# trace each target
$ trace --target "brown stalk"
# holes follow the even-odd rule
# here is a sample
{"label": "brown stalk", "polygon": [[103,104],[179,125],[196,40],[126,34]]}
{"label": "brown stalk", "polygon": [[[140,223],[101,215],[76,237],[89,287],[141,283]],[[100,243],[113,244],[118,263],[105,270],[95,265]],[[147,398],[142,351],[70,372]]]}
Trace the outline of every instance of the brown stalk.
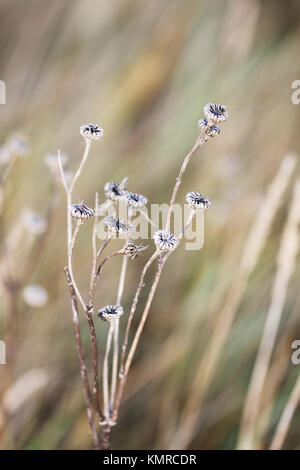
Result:
{"label": "brown stalk", "polygon": [[78,311],[77,299],[75,291],[68,268],[65,266],[64,270],[68,285],[70,293],[72,309],[73,313],[73,321],[77,350],[78,358],[79,358],[81,374],[85,398],[87,413],[88,420],[93,441],[95,448],[99,450],[99,442],[95,424],[93,416],[92,405],[92,400],[89,385],[87,371],[83,353],[81,340],[80,333],[79,318]]}

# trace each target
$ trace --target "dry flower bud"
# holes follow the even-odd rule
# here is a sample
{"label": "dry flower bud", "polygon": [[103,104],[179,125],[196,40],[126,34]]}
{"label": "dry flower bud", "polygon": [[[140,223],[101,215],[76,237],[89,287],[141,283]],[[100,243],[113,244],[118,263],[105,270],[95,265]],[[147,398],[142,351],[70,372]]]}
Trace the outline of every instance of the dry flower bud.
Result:
{"label": "dry flower bud", "polygon": [[94,215],[94,211],[90,208],[82,203],[78,204],[73,204],[71,207],[71,214],[74,219],[78,220],[82,220],[87,219],[93,216]]}
{"label": "dry flower bud", "polygon": [[208,122],[219,123],[225,121],[228,117],[228,113],[226,110],[227,107],[219,104],[215,104],[209,103],[204,107],[204,113],[208,121]]}
{"label": "dry flower bud", "polygon": [[129,258],[133,259],[134,261],[141,251],[143,251],[148,248],[148,246],[138,245],[137,245],[132,241],[130,240],[129,239],[123,248],[123,250],[124,254]]}
{"label": "dry flower bud", "polygon": [[127,224],[119,219],[111,216],[107,216],[104,221],[105,227],[107,227],[108,232],[114,237],[116,237],[120,234],[124,234],[128,233],[131,229],[131,225]]}
{"label": "dry flower bud", "polygon": [[105,321],[109,321],[114,320],[121,317],[123,314],[123,307],[119,305],[107,305],[99,310],[98,313],[99,318],[100,318]]}
{"label": "dry flower bud", "polygon": [[92,142],[101,138],[104,134],[104,130],[97,125],[89,124],[85,124],[80,127],[80,133],[88,142]]}
{"label": "dry flower bud", "polygon": [[175,236],[171,233],[165,230],[158,230],[154,235],[154,241],[156,246],[159,251],[164,252],[171,252],[177,248],[178,242]]}
{"label": "dry flower bud", "polygon": [[207,129],[206,134],[211,137],[213,137],[220,134],[220,129],[217,125],[213,125],[211,126]]}
{"label": "dry flower bud", "polygon": [[211,206],[211,202],[210,201],[207,197],[202,194],[195,192],[190,192],[186,194],[186,200],[189,204],[192,209],[197,210],[204,210],[210,207]]}

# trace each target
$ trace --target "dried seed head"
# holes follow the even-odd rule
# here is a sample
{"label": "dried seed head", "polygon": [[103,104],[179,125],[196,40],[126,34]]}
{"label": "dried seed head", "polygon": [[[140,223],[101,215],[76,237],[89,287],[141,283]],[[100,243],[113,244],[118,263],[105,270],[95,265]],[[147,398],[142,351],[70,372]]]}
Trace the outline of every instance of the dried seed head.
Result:
{"label": "dried seed head", "polygon": [[142,195],[136,193],[128,192],[126,194],[128,205],[133,208],[137,209],[146,205],[148,202],[147,198]]}
{"label": "dried seed head", "polygon": [[24,212],[24,213],[22,217],[22,220],[25,227],[29,232],[37,235],[41,234],[45,232],[47,228],[47,223],[46,219],[34,211],[29,209]]}
{"label": "dried seed head", "polygon": [[228,113],[226,110],[227,107],[219,104],[215,104],[209,103],[204,107],[204,113],[206,117],[209,122],[219,123],[225,121],[228,117]]}
{"label": "dried seed head", "polygon": [[124,254],[129,258],[133,259],[134,261],[141,251],[143,251],[148,248],[148,246],[138,245],[136,245],[133,241],[129,240],[128,240],[124,246],[123,249]]}
{"label": "dried seed head", "polygon": [[84,137],[86,141],[91,142],[92,142],[101,138],[104,134],[104,130],[97,125],[89,124],[85,124],[80,127],[80,134]]}
{"label": "dried seed head", "polygon": [[93,216],[94,215],[94,211],[90,208],[82,203],[78,204],[73,204],[71,207],[71,214],[74,219],[78,220],[82,220],[87,219]]}
{"label": "dried seed head", "polygon": [[13,135],[9,140],[7,145],[13,154],[23,157],[26,157],[29,153],[30,149],[28,144],[26,140],[23,136],[17,135]]}
{"label": "dried seed head", "polygon": [[104,191],[107,198],[112,201],[117,202],[121,199],[119,198],[123,198],[126,196],[126,192],[123,184],[118,183],[114,182],[107,182],[104,187]]}
{"label": "dried seed head", "polygon": [[200,131],[202,131],[203,132],[206,128],[208,124],[208,120],[206,118],[202,118],[204,119],[200,119],[198,122],[198,124]]}
{"label": "dried seed head", "polygon": [[131,229],[131,225],[127,224],[119,219],[111,216],[107,216],[104,220],[105,227],[107,227],[107,229],[111,236],[116,237],[120,234],[124,234],[128,233]]}
{"label": "dried seed head", "polygon": [[100,318],[105,321],[110,321],[119,318],[123,315],[123,307],[119,305],[107,305],[99,310],[98,313],[99,318]]}
{"label": "dried seed head", "polygon": [[156,246],[159,251],[164,252],[171,252],[177,248],[178,242],[175,236],[171,233],[165,230],[160,230],[155,233],[153,238]]}
{"label": "dried seed head", "polygon": [[202,194],[195,192],[190,192],[186,194],[186,200],[192,209],[197,210],[204,210],[210,207],[211,206],[211,202],[210,201],[207,197]]}
{"label": "dried seed head", "polygon": [[22,295],[23,299],[29,306],[34,307],[42,307],[47,304],[48,300],[48,294],[45,288],[38,284],[31,284],[26,286],[23,290]]}
{"label": "dried seed head", "polygon": [[213,125],[211,126],[207,129],[206,134],[211,137],[213,137],[220,134],[220,129],[217,125]]}

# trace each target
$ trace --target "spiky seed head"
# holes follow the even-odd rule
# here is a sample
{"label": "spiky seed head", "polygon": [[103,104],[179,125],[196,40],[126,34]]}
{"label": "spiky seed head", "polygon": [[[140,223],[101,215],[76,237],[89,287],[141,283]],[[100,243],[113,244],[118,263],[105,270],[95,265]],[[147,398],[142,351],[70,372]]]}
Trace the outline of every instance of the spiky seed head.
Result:
{"label": "spiky seed head", "polygon": [[208,120],[205,118],[203,118],[198,121],[198,125],[201,132],[203,132],[206,128],[208,125]]}
{"label": "spiky seed head", "polygon": [[123,185],[119,183],[113,182],[107,182],[104,187],[104,191],[107,198],[112,201],[117,202],[121,200],[119,199],[126,197],[126,191]]}
{"label": "spiky seed head", "polygon": [[211,137],[213,137],[220,134],[220,129],[217,125],[213,125],[211,126],[207,129],[206,134]]}
{"label": "spiky seed head", "polygon": [[131,225],[127,224],[119,219],[111,216],[107,216],[104,220],[105,227],[106,227],[111,236],[116,237],[121,234],[125,234],[129,232],[132,228]]}
{"label": "spiky seed head", "polygon": [[204,113],[209,123],[210,122],[215,123],[219,123],[225,121],[228,117],[228,113],[226,110],[226,106],[219,104],[215,104],[209,103],[204,106]]}
{"label": "spiky seed head", "polygon": [[123,249],[124,254],[129,258],[134,260],[138,256],[141,251],[143,251],[148,248],[148,246],[138,245],[136,245],[133,241],[129,240],[128,240],[124,246]]}
{"label": "spiky seed head", "polygon": [[200,193],[196,192],[190,192],[186,194],[186,200],[192,209],[197,210],[205,210],[211,206],[211,202],[210,201],[207,197]]}
{"label": "spiky seed head", "polygon": [[171,252],[177,248],[178,242],[175,236],[171,233],[165,230],[158,230],[154,235],[154,241],[157,248],[160,252]]}
{"label": "spiky seed head", "polygon": [[142,207],[146,205],[148,202],[147,198],[140,194],[129,192],[126,193],[126,194],[128,205],[133,208],[137,209]]}
{"label": "spiky seed head", "polygon": [[101,138],[104,134],[104,130],[97,125],[91,124],[85,124],[80,127],[80,134],[84,137],[86,141],[91,142],[92,142]]}
{"label": "spiky seed head", "polygon": [[73,204],[71,207],[71,215],[74,219],[78,220],[82,220],[87,219],[93,216],[94,215],[94,211],[90,208],[82,203],[78,203],[80,204]]}
{"label": "spiky seed head", "polygon": [[98,316],[104,321],[109,321],[114,320],[121,317],[124,313],[123,308],[121,305],[106,305],[105,307],[101,308],[98,312]]}

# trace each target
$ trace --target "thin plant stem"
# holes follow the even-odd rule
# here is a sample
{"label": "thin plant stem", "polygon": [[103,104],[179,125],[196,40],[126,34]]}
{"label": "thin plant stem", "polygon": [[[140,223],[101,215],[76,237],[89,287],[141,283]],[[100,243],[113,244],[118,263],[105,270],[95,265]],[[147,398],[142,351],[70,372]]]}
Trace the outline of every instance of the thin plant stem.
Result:
{"label": "thin plant stem", "polygon": [[91,142],[87,140],[86,140],[85,144],[85,148],[82,159],[76,172],[72,181],[70,185],[70,193],[72,194],[74,187],[80,175],[88,157],[91,146]]}
{"label": "thin plant stem", "polygon": [[140,293],[144,285],[144,279],[147,272],[151,265],[158,256],[160,252],[156,251],[146,263],[143,269],[133,301],[129,315],[122,346],[121,362],[120,371],[120,376],[124,375],[125,361],[126,351],[128,343],[131,326],[134,315],[137,305],[139,298]]}
{"label": "thin plant stem", "polygon": [[110,422],[110,418],[109,397],[109,387],[108,374],[109,366],[108,368],[109,362],[109,357],[114,329],[114,323],[115,322],[111,321],[110,322],[109,330],[107,338],[105,354],[103,364],[103,402],[104,416],[107,424],[108,423]]}
{"label": "thin plant stem", "polygon": [[[112,409],[115,395],[117,381],[118,367],[118,361],[119,349],[118,345],[119,331],[119,318],[114,321],[114,326],[113,349],[113,354],[112,377],[111,386],[110,405],[110,409]],[[123,257],[118,290],[116,304],[120,306],[124,290],[126,273],[128,262],[127,256]]]}
{"label": "thin plant stem", "polygon": [[[99,397],[98,360],[97,341],[94,324],[92,316],[93,308],[93,291],[89,296],[88,305],[85,304],[74,278],[72,261],[73,255],[73,250],[75,242],[81,224],[79,220],[73,234],[71,213],[72,197],[72,193],[76,182],[81,173],[88,156],[91,144],[86,141],[85,150],[81,162],[69,188],[67,184],[61,160],[61,152],[58,150],[58,160],[62,181],[66,192],[67,200],[67,235],[68,257],[68,270],[66,271],[67,281],[69,277],[70,282],[68,282],[70,290],[73,312],[73,318],[77,348],[81,366],[81,372],[85,394],[88,418],[92,432],[93,439],[95,444],[97,437],[97,443],[96,448],[99,448],[98,437],[92,421],[92,402],[88,384],[88,380],[85,363],[83,358],[80,338],[77,303],[77,298],[79,299],[87,318],[89,326],[93,350],[93,391],[96,410],[100,421],[104,419],[100,404]],[[97,259],[95,255],[96,247],[96,220],[94,226],[92,242],[93,250],[93,267],[96,267]],[[96,194],[96,210],[98,206],[98,194]],[[97,218],[97,209],[95,212],[95,218]],[[74,290],[74,296],[72,296],[72,290]]]}
{"label": "thin plant stem", "polygon": [[83,353],[80,335],[80,331],[78,309],[76,294],[69,271],[67,267],[64,269],[66,277],[70,292],[71,302],[73,314],[73,321],[77,350],[78,358],[79,358],[81,374],[85,398],[86,403],[87,415],[91,433],[94,445],[96,449],[99,449],[99,442],[95,424],[93,416],[92,407],[92,402],[88,379],[87,371]]}
{"label": "thin plant stem", "polygon": [[93,354],[93,390],[95,406],[99,419],[100,423],[104,421],[104,416],[101,407],[100,401],[99,380],[98,350],[96,333],[93,319],[94,307],[94,298],[95,278],[95,274],[97,263],[98,258],[97,257],[96,234],[96,230],[98,221],[98,207],[99,199],[97,191],[95,197],[94,221],[92,237],[92,264],[90,282],[88,301],[88,304],[86,309],[86,313],[89,325],[92,344]]}
{"label": "thin plant stem", "polygon": [[196,210],[191,210],[188,217],[187,221],[182,230],[182,231],[177,238],[179,240],[181,240],[183,237],[186,231],[189,227],[191,224],[193,219],[196,214]]}
{"label": "thin plant stem", "polygon": [[102,437],[101,450],[109,450],[110,448],[111,429],[111,425],[107,424],[103,426],[102,431]]}
{"label": "thin plant stem", "polygon": [[115,396],[117,383],[118,365],[119,343],[118,345],[119,339],[119,318],[114,320],[113,321],[114,325],[113,338],[113,354],[112,375],[111,383],[110,400],[110,410],[112,410]]}
{"label": "thin plant stem", "polygon": [[96,259],[98,260],[104,250],[108,244],[111,240],[111,238],[107,237],[99,248],[96,254]]}
{"label": "thin plant stem", "polygon": [[[144,284],[144,278],[147,271],[153,262],[159,255],[159,251],[156,251],[148,261],[143,270],[133,302],[130,313],[125,333],[122,349],[120,373],[120,382],[115,401],[113,412],[113,420],[116,422],[120,405],[122,398],[127,377],[132,361],[135,352],[143,329],[159,282],[163,267],[169,255],[168,254],[158,260],[158,266],[155,275],[140,322],[132,343],[128,356],[126,361],[126,352],[129,336],[131,324],[137,304],[141,290]],[[182,165],[174,187],[170,202],[167,218],[165,230],[169,230],[171,215],[176,198],[177,193],[179,189],[183,175],[191,158],[196,152],[201,145],[207,141],[208,137],[205,129],[203,133],[200,134],[191,150],[185,158]],[[185,231],[190,224],[194,215],[193,211],[189,219],[180,236],[181,239]]]}
{"label": "thin plant stem", "polygon": [[98,220],[98,203],[99,199],[98,194],[96,191],[95,199],[94,220],[93,230],[92,235],[92,266],[91,270],[90,283],[88,301],[88,307],[91,309],[93,305],[94,295],[95,275],[97,263],[97,256],[96,235],[96,231]]}
{"label": "thin plant stem", "polygon": [[147,300],[140,322],[135,335],[130,349],[128,355],[125,365],[125,373],[127,376],[135,352],[145,323],[148,315],[157,286],[162,272],[163,267],[169,255],[166,255],[158,260],[158,266],[152,286],[149,294]]}
{"label": "thin plant stem", "polygon": [[140,321],[129,352],[128,357],[125,364],[124,371],[120,378],[120,382],[115,401],[112,415],[113,417],[113,421],[116,422],[117,421],[118,413],[125,386],[128,374],[132,361],[135,352],[143,329],[151,306],[154,296],[156,290],[159,282],[163,267],[169,255],[168,254],[158,260],[158,265],[154,280],[150,290],[144,310]]}
{"label": "thin plant stem", "polygon": [[196,152],[202,144],[208,140],[208,137],[205,131],[199,135],[194,145],[190,151],[186,156],[182,164],[181,168],[177,177],[170,201],[167,215],[167,219],[165,229],[167,232],[170,228],[171,215],[175,202],[178,191],[181,184],[182,178],[186,170],[188,164],[191,158]]}
{"label": "thin plant stem", "polygon": [[122,298],[124,290],[126,273],[128,263],[128,259],[127,256],[124,256],[122,263],[121,271],[120,276],[118,291],[117,296],[116,305],[120,305],[121,303]]}
{"label": "thin plant stem", "polygon": [[285,406],[280,419],[274,433],[273,438],[270,445],[270,450],[278,450],[282,448],[283,444],[288,432],[289,427],[297,407],[300,401],[300,374],[299,374],[291,394]]}
{"label": "thin plant stem", "polygon": [[103,413],[101,409],[100,399],[99,384],[99,374],[98,369],[99,371],[98,360],[98,351],[97,340],[94,323],[92,316],[92,312],[87,307],[86,314],[87,316],[92,344],[92,348],[93,378],[93,391],[95,407],[99,418],[100,423],[104,421],[104,417]]}
{"label": "thin plant stem", "polygon": [[97,270],[95,274],[96,278],[98,278],[102,269],[102,268],[107,261],[113,257],[124,253],[123,249],[121,249],[111,253],[104,258],[99,265]]}
{"label": "thin plant stem", "polygon": [[75,241],[77,237],[80,227],[82,224],[82,220],[78,220],[74,232],[72,236],[68,251],[68,268],[76,294],[77,297],[81,304],[85,313],[86,310],[86,305],[78,288],[74,277],[73,270],[73,252]]}
{"label": "thin plant stem", "polygon": [[71,207],[72,203],[72,190],[74,186],[74,178],[70,188],[69,189],[66,181],[65,174],[63,169],[60,150],[58,150],[58,162],[62,180],[66,192],[67,200],[67,234],[68,256],[68,266],[73,285],[77,296],[85,312],[86,306],[81,295],[74,278],[72,266],[72,261],[73,249],[76,237],[78,233],[79,227],[78,223],[75,229],[76,234],[75,238],[72,233],[73,232],[72,227]]}

